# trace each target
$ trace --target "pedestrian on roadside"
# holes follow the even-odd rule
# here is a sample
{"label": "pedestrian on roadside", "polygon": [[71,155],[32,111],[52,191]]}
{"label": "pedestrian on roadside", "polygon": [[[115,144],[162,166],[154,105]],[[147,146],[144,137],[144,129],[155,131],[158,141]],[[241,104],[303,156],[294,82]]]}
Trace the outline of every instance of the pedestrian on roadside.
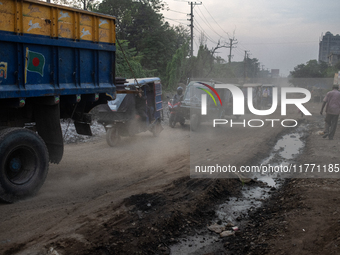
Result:
{"label": "pedestrian on roadside", "polygon": [[339,116],[340,112],[340,98],[339,85],[333,85],[333,90],[328,92],[323,100],[322,108],[321,109],[320,113],[322,116],[324,107],[326,106],[326,111],[325,109],[326,114],[325,121],[325,126],[323,138],[329,137],[329,140],[333,140],[334,135],[336,130]]}
{"label": "pedestrian on roadside", "polygon": [[267,88],[265,87],[262,92],[262,103],[264,108],[266,108],[267,107],[269,102],[270,92],[269,88]]}

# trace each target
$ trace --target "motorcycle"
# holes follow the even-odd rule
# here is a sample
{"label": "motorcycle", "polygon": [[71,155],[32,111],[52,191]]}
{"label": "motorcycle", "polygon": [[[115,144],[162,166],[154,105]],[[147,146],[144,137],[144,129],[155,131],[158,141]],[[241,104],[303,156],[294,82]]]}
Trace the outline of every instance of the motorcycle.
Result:
{"label": "motorcycle", "polygon": [[180,100],[170,99],[168,102],[168,108],[169,126],[173,129],[178,121],[182,127],[185,123],[185,118],[183,113],[181,109],[181,102]]}

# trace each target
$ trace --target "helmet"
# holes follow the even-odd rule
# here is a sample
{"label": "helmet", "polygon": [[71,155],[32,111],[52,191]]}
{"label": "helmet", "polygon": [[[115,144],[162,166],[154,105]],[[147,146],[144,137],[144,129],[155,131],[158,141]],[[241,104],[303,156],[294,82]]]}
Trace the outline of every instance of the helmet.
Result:
{"label": "helmet", "polygon": [[183,89],[182,87],[178,87],[177,89],[177,93],[178,95],[182,95]]}

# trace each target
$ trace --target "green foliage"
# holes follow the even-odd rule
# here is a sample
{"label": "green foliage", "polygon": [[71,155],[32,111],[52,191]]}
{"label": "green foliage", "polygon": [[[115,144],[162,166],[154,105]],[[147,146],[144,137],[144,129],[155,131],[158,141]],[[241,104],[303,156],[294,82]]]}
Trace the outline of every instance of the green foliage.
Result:
{"label": "green foliage", "polygon": [[105,0],[99,5],[98,12],[109,14],[117,17],[117,38],[123,40],[129,41],[129,47],[135,49],[135,53],[141,56],[140,63],[145,70],[153,70],[155,76],[159,76],[163,79],[166,75],[167,62],[170,62],[177,49],[181,47],[188,37],[187,31],[181,27],[170,27],[168,23],[163,21],[163,16],[159,11],[165,6],[162,0]]}
{"label": "green foliage", "polygon": [[188,57],[189,51],[189,46],[186,44],[179,48],[167,66],[167,75],[163,82],[168,88],[172,89],[176,88],[179,82],[184,83],[186,82],[187,78],[213,79],[227,82],[236,83],[242,80],[245,80],[249,82],[256,82],[255,79],[260,74],[258,61],[256,58],[252,59],[247,58],[246,61],[228,63],[220,57],[213,55],[218,48],[224,47],[218,44],[216,47],[210,50],[206,45],[200,45],[197,56]]}
{"label": "green foliage", "polygon": [[184,77],[185,77],[187,65],[186,57],[188,56],[189,51],[189,47],[188,43],[185,43],[181,48],[177,49],[177,50],[172,59],[168,64],[166,70],[166,74],[164,82],[167,86],[167,88],[171,89],[175,89],[180,81]]}
{"label": "green foliage", "polygon": [[324,77],[327,69],[327,64],[323,63],[320,64],[316,61],[318,60],[310,60],[306,64],[301,64],[294,68],[294,71],[291,72],[291,75],[295,78],[320,78]]}
{"label": "green foliage", "polygon": [[97,7],[99,4],[99,0],[52,0],[52,2],[57,4],[69,6],[74,8],[83,9],[91,11],[95,11]]}
{"label": "green foliage", "polygon": [[133,48],[129,48],[129,42],[125,40],[119,40],[117,44],[121,46],[117,46],[116,63],[116,76],[119,77],[123,77],[128,79],[131,78],[147,77],[154,76],[153,74],[154,70],[147,70],[143,68],[140,62],[141,62],[142,56],[137,54],[135,49]]}
{"label": "green foliage", "polygon": [[311,60],[304,64],[300,64],[294,68],[294,70],[290,72],[291,76],[290,83],[297,87],[310,87],[314,86],[319,87],[328,87],[332,85],[332,78],[334,77],[334,73],[336,73],[338,69],[334,67],[330,67],[324,62],[318,63],[318,60]]}
{"label": "green foliage", "polygon": [[334,70],[340,71],[340,61],[334,65]]}
{"label": "green foliage", "polygon": [[194,77],[208,77],[214,67],[214,57],[210,50],[207,47],[207,45],[200,45],[198,52],[196,61],[193,74]]}

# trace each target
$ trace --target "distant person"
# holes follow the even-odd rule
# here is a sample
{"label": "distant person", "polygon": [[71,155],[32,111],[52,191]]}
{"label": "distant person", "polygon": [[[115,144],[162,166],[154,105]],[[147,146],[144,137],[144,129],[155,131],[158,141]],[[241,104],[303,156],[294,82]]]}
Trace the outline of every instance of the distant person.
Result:
{"label": "distant person", "polygon": [[256,108],[257,109],[262,106],[260,105],[261,99],[261,91],[260,87],[256,87],[255,89],[255,93],[253,90],[254,94],[253,92],[253,103]]}
{"label": "distant person", "polygon": [[270,95],[270,91],[269,88],[264,88],[262,91],[262,99],[263,107],[267,107],[269,102]]}
{"label": "distant person", "polygon": [[323,100],[322,108],[321,109],[320,113],[322,116],[324,107],[326,106],[326,111],[325,109],[326,114],[325,121],[325,126],[323,138],[329,137],[329,140],[333,140],[334,135],[336,130],[339,116],[340,112],[340,98],[339,85],[333,85],[333,90],[328,92]]}

